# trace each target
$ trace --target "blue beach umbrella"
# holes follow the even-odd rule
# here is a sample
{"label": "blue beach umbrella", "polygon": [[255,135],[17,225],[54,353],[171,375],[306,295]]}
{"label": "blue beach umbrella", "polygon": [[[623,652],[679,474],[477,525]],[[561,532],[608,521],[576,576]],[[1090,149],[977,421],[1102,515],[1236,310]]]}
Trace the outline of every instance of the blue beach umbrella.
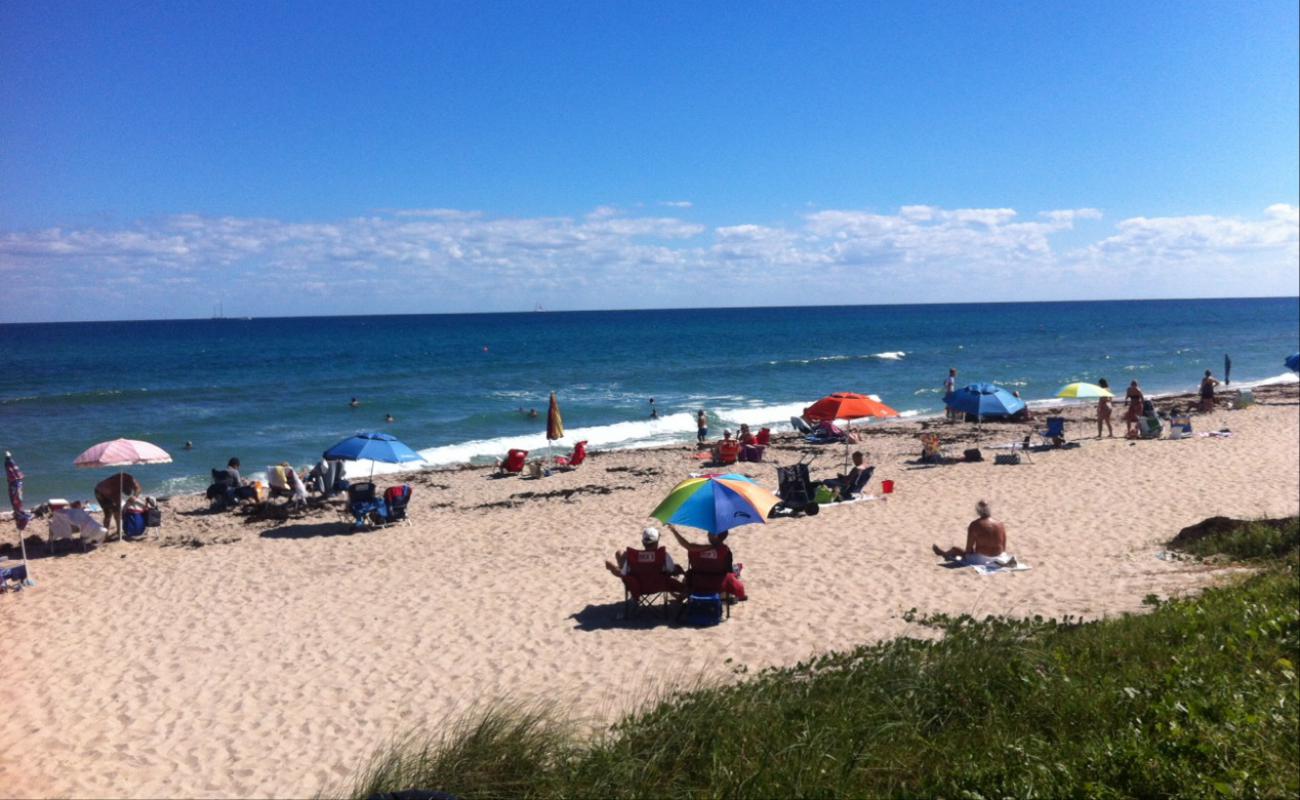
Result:
{"label": "blue beach umbrella", "polygon": [[368,460],[372,462],[372,478],[373,476],[373,462],[398,463],[423,462],[422,457],[395,437],[385,433],[367,432],[360,432],[339,442],[324,452],[323,457],[327,460]]}
{"label": "blue beach umbrella", "polygon": [[1286,367],[1291,370],[1296,372],[1300,372],[1300,352],[1297,352],[1286,359],[1285,362]]}
{"label": "blue beach umbrella", "polygon": [[988,383],[980,383],[966,386],[956,390],[950,400],[945,403],[948,408],[964,413],[974,415],[978,418],[1012,416],[1024,409],[1026,404],[1004,388]]}

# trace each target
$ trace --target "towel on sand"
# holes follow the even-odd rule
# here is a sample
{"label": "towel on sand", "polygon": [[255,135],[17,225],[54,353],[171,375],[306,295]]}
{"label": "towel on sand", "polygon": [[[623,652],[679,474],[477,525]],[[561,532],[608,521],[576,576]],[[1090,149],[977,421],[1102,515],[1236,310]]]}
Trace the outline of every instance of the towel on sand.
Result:
{"label": "towel on sand", "polygon": [[1028,570],[1030,566],[1018,560],[1012,555],[1008,553],[1003,553],[995,557],[990,557],[979,554],[969,554],[957,560],[942,562],[940,566],[951,569],[970,567],[978,574],[987,575]]}

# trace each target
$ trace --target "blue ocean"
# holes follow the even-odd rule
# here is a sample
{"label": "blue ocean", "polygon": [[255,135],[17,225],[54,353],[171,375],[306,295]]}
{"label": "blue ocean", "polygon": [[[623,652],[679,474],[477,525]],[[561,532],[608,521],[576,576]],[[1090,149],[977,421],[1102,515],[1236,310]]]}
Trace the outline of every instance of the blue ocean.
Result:
{"label": "blue ocean", "polygon": [[99,441],[120,437],[149,440],[169,451],[175,463],[132,468],[151,494],[202,490],[210,469],[238,455],[248,476],[282,460],[306,466],[334,442],[359,429],[391,432],[436,465],[486,461],[512,447],[543,447],[548,393],[557,392],[570,442],[582,438],[598,449],[637,447],[694,438],[696,409],[706,409],[714,436],[726,427],[785,423],[812,401],[831,391],[869,392],[910,417],[941,411],[941,384],[950,366],[959,369],[959,383],[990,381],[1019,391],[1028,400],[1050,398],[1066,382],[1104,378],[1121,385],[1137,378],[1148,393],[1191,391],[1207,367],[1222,379],[1225,354],[1232,356],[1232,384],[1292,379],[1282,360],[1300,348],[1300,299],[1257,299],[566,312],[498,314],[201,320],[0,325],[0,447],[11,451],[26,473],[29,504],[51,496],[88,497],[93,484],[112,470],[82,471],[71,466],[77,454]]}

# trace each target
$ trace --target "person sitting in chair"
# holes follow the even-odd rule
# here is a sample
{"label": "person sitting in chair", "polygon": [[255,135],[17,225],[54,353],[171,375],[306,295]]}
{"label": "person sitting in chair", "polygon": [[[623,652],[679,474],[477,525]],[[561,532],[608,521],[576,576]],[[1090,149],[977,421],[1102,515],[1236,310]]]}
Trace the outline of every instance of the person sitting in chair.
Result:
{"label": "person sitting in chair", "polygon": [[685,539],[671,523],[667,525],[680,545],[689,552],[696,551],[716,550],[723,563],[726,574],[722,584],[722,593],[733,596],[738,601],[748,600],[744,585],[740,579],[740,572],[743,565],[734,564],[732,553],[725,543],[729,532],[724,530],[716,533],[707,533],[707,544],[693,543]]}
{"label": "person sitting in chair", "polygon": [[740,443],[732,437],[731,430],[724,430],[722,439],[713,447],[713,459],[715,463],[722,464],[726,464],[735,463],[738,459],[741,447]]}
{"label": "person sitting in chair", "polygon": [[871,467],[865,467],[865,455],[860,450],[852,453],[852,467],[847,474],[841,474],[833,478],[823,481],[823,485],[832,490],[835,500],[848,500],[859,490],[858,483],[862,476],[864,469],[875,469]]}
{"label": "person sitting in chair", "polygon": [[[662,555],[662,570],[673,594],[680,594],[684,592],[684,586],[676,576],[683,574],[684,570],[673,562],[672,558],[659,543],[660,536],[658,530],[648,526],[642,533],[642,551],[637,551],[631,547],[632,552],[640,552],[653,553],[659,551],[664,551]],[[614,554],[614,562],[606,561],[605,566],[611,573],[620,578],[626,577],[632,572],[628,556],[628,551],[619,551]]]}
{"label": "person sitting in chair", "polygon": [[[983,499],[976,504],[977,519],[969,523],[965,547],[953,547],[943,551],[937,544],[932,546],[933,552],[947,561],[959,560],[972,564],[987,564],[1005,555],[1006,549],[1006,533],[1004,524],[992,518],[990,505]],[[1003,566],[1014,565],[1014,558],[1010,558]]]}

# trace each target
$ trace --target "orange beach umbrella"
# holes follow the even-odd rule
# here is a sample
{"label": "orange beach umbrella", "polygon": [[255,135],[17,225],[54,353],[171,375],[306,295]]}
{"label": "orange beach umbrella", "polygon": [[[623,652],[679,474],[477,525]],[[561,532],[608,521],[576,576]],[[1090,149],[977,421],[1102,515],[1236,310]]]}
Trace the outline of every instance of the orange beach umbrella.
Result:
{"label": "orange beach umbrella", "polygon": [[[899,416],[898,412],[879,401],[865,395],[848,392],[837,392],[822,398],[804,410],[804,417],[809,420],[830,421],[837,419],[849,420],[869,417],[884,418]],[[845,469],[848,470],[848,437],[845,439]]]}

